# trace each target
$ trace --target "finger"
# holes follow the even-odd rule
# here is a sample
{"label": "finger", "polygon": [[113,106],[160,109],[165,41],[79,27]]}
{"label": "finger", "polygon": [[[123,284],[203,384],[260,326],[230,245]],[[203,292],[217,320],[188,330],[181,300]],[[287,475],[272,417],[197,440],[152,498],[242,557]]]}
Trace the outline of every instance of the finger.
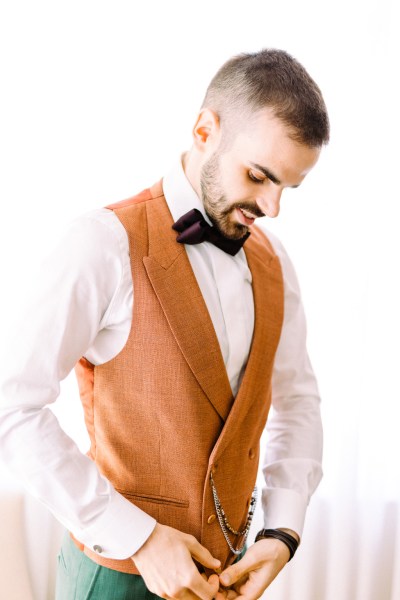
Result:
{"label": "finger", "polygon": [[209,600],[213,599],[217,595],[219,588],[219,577],[215,574],[211,575],[208,580],[198,573],[196,568],[191,581],[187,588],[190,594],[191,598],[193,593],[195,596],[204,600]]}
{"label": "finger", "polygon": [[217,559],[213,557],[209,551],[203,546],[192,536],[188,536],[189,540],[188,547],[191,553],[192,557],[196,559],[199,563],[206,567],[213,569],[217,569],[221,566],[221,562]]}
{"label": "finger", "polygon": [[[213,587],[215,587],[216,586],[218,591],[219,585],[219,579],[218,575],[214,574],[212,574],[208,579],[208,583]],[[207,578],[206,579],[207,581]]]}
{"label": "finger", "polygon": [[208,583],[211,587],[213,592],[213,598],[215,598],[217,596],[220,585],[220,583],[218,575],[214,574],[213,574],[209,577],[208,582]]}
{"label": "finger", "polygon": [[261,573],[261,570],[256,573],[254,571],[247,576],[237,581],[234,585],[234,589],[238,593],[237,600],[256,600],[261,597],[264,592],[275,578],[279,571],[275,570],[271,564],[269,567],[264,567]]}
{"label": "finger", "polygon": [[[231,596],[236,600],[256,600],[262,597],[263,593],[264,593],[268,586],[252,586],[250,587],[244,584],[237,591],[235,596]],[[231,600],[230,596],[227,596],[227,600]]]}
{"label": "finger", "polygon": [[235,600],[239,597],[239,593],[232,588],[227,589],[223,589],[221,588],[217,593],[215,597],[215,600]]}
{"label": "finger", "polygon": [[217,593],[215,597],[215,600],[233,600],[237,598],[238,594],[232,590],[224,590],[220,589]]}
{"label": "finger", "polygon": [[226,596],[227,600],[235,600],[239,598],[239,593],[235,591],[237,590],[232,589],[228,589],[227,591],[227,595]]}
{"label": "finger", "polygon": [[253,561],[245,554],[243,558],[226,569],[220,574],[220,579],[221,583],[225,586],[229,586],[236,582],[249,572],[256,568]]}

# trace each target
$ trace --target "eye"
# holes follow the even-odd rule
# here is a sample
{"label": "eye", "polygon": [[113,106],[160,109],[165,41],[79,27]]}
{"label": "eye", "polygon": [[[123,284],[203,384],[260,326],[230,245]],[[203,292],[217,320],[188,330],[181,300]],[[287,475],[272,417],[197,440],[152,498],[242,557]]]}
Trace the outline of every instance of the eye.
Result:
{"label": "eye", "polygon": [[256,183],[261,184],[264,182],[265,178],[259,179],[261,178],[256,177],[253,172],[249,171],[248,175],[251,180]]}

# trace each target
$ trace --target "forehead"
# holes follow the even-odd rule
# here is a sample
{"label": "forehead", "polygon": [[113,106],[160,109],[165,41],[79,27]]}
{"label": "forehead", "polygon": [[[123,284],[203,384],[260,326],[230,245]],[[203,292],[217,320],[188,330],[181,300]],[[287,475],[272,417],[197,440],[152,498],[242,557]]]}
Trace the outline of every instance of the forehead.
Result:
{"label": "forehead", "polygon": [[275,173],[284,184],[289,186],[298,185],[317,162],[320,152],[320,148],[311,148],[294,140],[290,136],[290,128],[274,115],[271,109],[267,108],[256,113],[247,121],[241,122],[231,148],[231,158],[246,165],[255,164],[261,165]]}

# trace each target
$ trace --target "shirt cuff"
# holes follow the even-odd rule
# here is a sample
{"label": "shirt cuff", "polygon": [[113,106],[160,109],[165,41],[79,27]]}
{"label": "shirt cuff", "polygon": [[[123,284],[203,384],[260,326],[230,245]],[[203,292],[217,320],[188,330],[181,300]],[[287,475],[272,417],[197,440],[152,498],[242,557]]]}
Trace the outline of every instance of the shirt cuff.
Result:
{"label": "shirt cuff", "polygon": [[145,542],[152,532],[156,524],[156,520],[123,497],[120,493],[114,492],[111,497],[107,509],[96,520],[95,524],[82,530],[78,529],[72,531],[74,537],[90,549],[97,551],[101,550],[101,557],[123,560],[131,557]]}
{"label": "shirt cuff", "polygon": [[264,517],[264,528],[271,529],[284,528],[293,530],[301,538],[304,526],[305,516],[308,503],[308,497],[304,496],[293,490],[282,488],[269,488],[262,491],[262,502]]}

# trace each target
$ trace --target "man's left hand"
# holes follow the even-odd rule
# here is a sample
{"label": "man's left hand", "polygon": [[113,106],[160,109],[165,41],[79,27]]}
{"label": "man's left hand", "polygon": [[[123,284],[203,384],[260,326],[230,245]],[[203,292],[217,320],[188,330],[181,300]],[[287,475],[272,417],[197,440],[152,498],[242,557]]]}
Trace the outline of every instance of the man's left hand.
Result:
{"label": "man's left hand", "polygon": [[228,600],[255,600],[261,597],[263,593],[288,561],[290,556],[289,550],[285,544],[279,540],[271,538],[262,539],[255,543],[248,549],[243,558],[223,571],[220,575],[220,581],[223,587],[220,589],[220,593]]}

